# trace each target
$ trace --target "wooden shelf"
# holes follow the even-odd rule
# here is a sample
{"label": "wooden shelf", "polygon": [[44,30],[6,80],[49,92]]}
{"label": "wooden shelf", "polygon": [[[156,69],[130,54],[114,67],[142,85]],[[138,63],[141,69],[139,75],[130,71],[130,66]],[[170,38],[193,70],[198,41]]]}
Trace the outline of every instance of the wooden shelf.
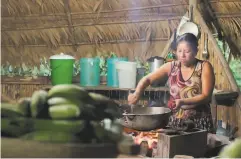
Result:
{"label": "wooden shelf", "polygon": [[47,84],[46,85],[51,83],[49,77],[41,76],[34,78],[30,76],[12,76],[14,77],[6,76],[1,76],[1,83],[4,84],[15,84],[32,85],[43,85]]}
{"label": "wooden shelf", "polygon": [[[135,89],[126,88],[110,87],[109,87],[105,85],[101,85],[99,86],[93,86],[83,87],[87,90],[92,91],[134,91]],[[169,91],[169,88],[167,87],[148,87],[145,91]],[[47,90],[51,88],[52,87],[54,86],[51,85],[49,85],[45,87],[42,89],[46,89]],[[79,85],[81,84],[77,84],[75,85]]]}

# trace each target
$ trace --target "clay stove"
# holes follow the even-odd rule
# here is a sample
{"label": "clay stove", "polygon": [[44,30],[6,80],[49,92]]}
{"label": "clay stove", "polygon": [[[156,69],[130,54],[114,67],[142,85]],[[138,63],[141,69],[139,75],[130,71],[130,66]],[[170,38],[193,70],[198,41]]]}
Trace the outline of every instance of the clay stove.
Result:
{"label": "clay stove", "polygon": [[207,145],[207,130],[193,129],[192,130],[186,131],[176,131],[168,130],[164,132],[159,133],[158,137],[157,150],[155,157],[169,158],[173,158],[176,155],[187,155],[195,157],[203,157],[205,153]]}
{"label": "clay stove", "polygon": [[192,129],[188,131],[179,131],[168,128],[164,129],[154,131],[146,132],[142,132],[134,131],[133,134],[133,138],[136,144],[140,144],[141,146],[141,155],[150,157],[167,158],[172,158],[176,155],[187,155],[195,157],[203,157],[206,150],[207,144],[207,131],[205,130],[196,129]]}

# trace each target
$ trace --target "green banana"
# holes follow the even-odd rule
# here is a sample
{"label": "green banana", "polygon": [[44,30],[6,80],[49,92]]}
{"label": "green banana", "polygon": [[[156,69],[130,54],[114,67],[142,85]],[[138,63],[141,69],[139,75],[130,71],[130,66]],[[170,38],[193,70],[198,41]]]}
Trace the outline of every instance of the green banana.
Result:
{"label": "green banana", "polygon": [[81,132],[84,129],[85,125],[86,122],[83,120],[74,120],[70,121],[64,120],[50,120],[40,119],[36,119],[32,121],[34,122],[33,129],[36,131],[51,131],[60,132],[73,133],[73,134]]}
{"label": "green banana", "polygon": [[69,99],[61,97],[53,97],[49,99],[48,98],[48,102],[47,100],[48,105],[52,106],[55,105],[69,104],[73,104],[79,106],[80,108],[84,108],[85,103],[78,99],[74,99],[73,97],[73,99]]}
{"label": "green banana", "polygon": [[47,101],[47,97],[48,93],[46,91],[42,90],[37,90],[39,91],[35,91],[32,96],[31,101],[30,108],[31,112],[31,116],[36,118],[40,117],[44,117],[48,116],[47,112],[49,112],[45,110],[48,110]]}
{"label": "green banana", "polygon": [[90,91],[89,95],[94,102],[99,104],[100,103],[107,103],[111,100],[109,98],[103,95],[91,92]]}
{"label": "green banana", "polygon": [[1,121],[1,130],[2,136],[13,137],[18,137],[27,133],[31,132],[33,129],[33,122],[29,120],[26,118],[19,117],[17,118],[2,118]]}
{"label": "green banana", "polygon": [[30,108],[31,102],[31,98],[29,97],[27,98],[22,98],[18,101],[18,105],[20,112],[22,112],[24,116],[29,117],[31,116],[31,112]]}
{"label": "green banana", "polygon": [[15,104],[5,103],[1,103],[1,117],[20,117],[25,115],[19,110],[19,108],[17,104]]}
{"label": "green banana", "polygon": [[62,84],[54,86],[49,90],[48,95],[49,98],[54,97],[64,97],[68,99],[72,99],[75,98],[79,99],[83,99],[87,97],[88,97],[88,92],[83,88],[76,85],[70,84]]}
{"label": "green banana", "polygon": [[77,118],[79,117],[81,112],[80,108],[76,105],[72,104],[64,104],[60,105],[56,105],[49,107],[49,114],[52,119],[70,119]]}
{"label": "green banana", "polygon": [[35,131],[30,133],[29,133],[21,137],[21,139],[27,140],[31,140],[43,142],[62,143],[76,143],[80,142],[80,139],[78,137],[71,133],[62,132],[48,131]]}

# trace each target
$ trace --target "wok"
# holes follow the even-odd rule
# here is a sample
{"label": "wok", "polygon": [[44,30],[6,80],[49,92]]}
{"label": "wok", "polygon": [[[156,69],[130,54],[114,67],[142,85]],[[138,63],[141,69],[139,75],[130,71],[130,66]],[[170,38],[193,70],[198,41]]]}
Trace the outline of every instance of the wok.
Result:
{"label": "wok", "polygon": [[126,105],[121,107],[124,109],[123,116],[122,120],[121,121],[122,125],[128,128],[133,129],[139,131],[148,131],[157,129],[164,128],[166,127],[169,121],[169,117],[170,117],[172,113],[170,109],[169,108],[161,107],[151,107],[131,106]]}

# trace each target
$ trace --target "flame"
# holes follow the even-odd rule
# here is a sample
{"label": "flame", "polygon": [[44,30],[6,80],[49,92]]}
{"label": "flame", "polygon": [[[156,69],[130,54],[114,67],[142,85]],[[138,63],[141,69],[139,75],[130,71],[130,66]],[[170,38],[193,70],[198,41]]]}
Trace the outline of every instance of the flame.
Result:
{"label": "flame", "polygon": [[156,148],[158,139],[158,132],[155,131],[145,132],[136,131],[131,129],[126,128],[125,127],[124,132],[129,133],[135,133],[138,135],[134,136],[133,137],[134,143],[139,145],[144,141],[146,141],[148,144],[149,149]]}

